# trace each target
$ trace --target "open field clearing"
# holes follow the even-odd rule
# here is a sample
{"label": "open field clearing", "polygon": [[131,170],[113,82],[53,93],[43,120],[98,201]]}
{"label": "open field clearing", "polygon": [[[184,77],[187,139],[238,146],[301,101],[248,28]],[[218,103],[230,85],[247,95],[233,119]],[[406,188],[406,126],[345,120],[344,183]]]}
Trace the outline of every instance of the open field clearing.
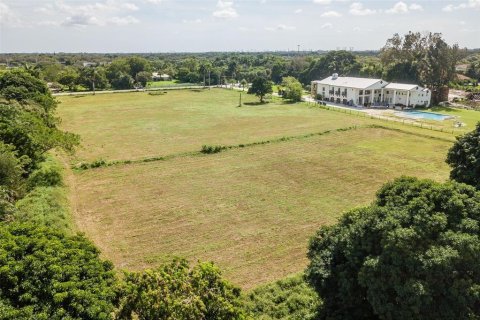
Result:
{"label": "open field clearing", "polygon": [[[228,145],[253,142],[287,136],[303,134],[372,123],[385,124],[385,121],[346,115],[342,113],[315,108],[309,108],[304,104],[288,104],[279,99],[266,105],[246,105],[238,109],[239,92],[222,89],[188,90],[171,91],[163,95],[150,95],[144,92],[82,96],[80,97],[71,96],[58,98],[62,103],[57,110],[63,120],[62,127],[66,130],[80,134],[82,141],[82,147],[77,153],[75,161],[93,161],[98,159],[111,160],[131,160],[155,156],[162,156],[176,153],[200,150],[202,145]],[[242,93],[242,98],[245,103],[256,103],[258,98]],[[437,135],[437,133],[403,126],[404,130],[419,130],[427,134]],[[402,124],[391,124],[396,127]]]}
{"label": "open field clearing", "polygon": [[[308,240],[321,225],[333,223],[343,211],[370,202],[378,188],[388,180],[404,174],[444,181],[449,175],[444,159],[451,143],[380,128],[361,128],[291,141],[230,150],[213,155],[180,157],[170,160],[110,167],[76,172],[76,201],[75,220],[79,229],[85,232],[117,267],[134,270],[156,265],[175,256],[183,256],[191,259],[212,260],[219,264],[227,277],[246,289],[303,270],[307,262],[305,254]],[[252,129],[251,139],[264,135],[286,133],[268,127],[236,126],[238,118],[228,117],[229,110],[237,110],[229,106],[220,109],[225,119],[244,136],[248,136],[248,128]],[[298,108],[298,121],[312,117],[317,120],[309,122],[308,126],[318,126],[326,115],[338,115],[334,112]],[[285,117],[282,105],[263,110],[273,119],[269,124],[275,127],[274,120],[287,122],[292,117]],[[107,149],[111,157],[123,155],[121,144]],[[214,127],[218,135],[217,139],[233,139],[235,135],[225,136],[218,123]],[[137,108],[146,121],[146,113],[160,111],[152,107],[142,109],[139,103]],[[111,137],[116,144],[129,137],[129,131]],[[75,110],[65,107],[62,111],[66,120],[75,115]],[[170,128],[172,135],[181,136],[188,129]],[[83,99],[79,108],[88,108],[94,115],[96,110]],[[203,119],[200,110],[191,107],[196,119]],[[300,125],[292,125],[284,130],[307,130]],[[262,111],[244,108],[248,114],[255,113],[261,117]],[[209,110],[203,117],[215,119],[216,113]],[[97,114],[105,122],[106,110],[98,110]],[[229,93],[219,92],[219,99],[229,98]],[[91,130],[95,129],[96,116],[92,116]],[[125,104],[132,106],[136,95],[128,95],[132,100]],[[156,145],[151,147],[159,153],[162,146]],[[122,110],[115,95],[116,110]],[[112,118],[120,117],[121,112],[113,112]],[[135,145],[130,145],[128,152],[135,152]],[[96,155],[85,151],[83,157]],[[139,96],[146,100],[157,97]],[[202,126],[210,123],[205,118]],[[363,119],[351,117],[354,122]]]}

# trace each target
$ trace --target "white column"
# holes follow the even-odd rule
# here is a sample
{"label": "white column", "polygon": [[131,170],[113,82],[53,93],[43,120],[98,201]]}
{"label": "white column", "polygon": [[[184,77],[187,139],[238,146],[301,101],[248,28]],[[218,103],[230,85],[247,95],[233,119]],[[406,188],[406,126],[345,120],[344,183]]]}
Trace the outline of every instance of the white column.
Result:
{"label": "white column", "polygon": [[380,101],[383,105],[384,99],[384,91],[382,87],[381,90],[381,97]]}
{"label": "white column", "polygon": [[393,105],[394,106],[395,106],[396,100],[396,90],[394,90],[392,103]]}
{"label": "white column", "polygon": [[408,108],[409,104],[410,96],[410,91],[407,91],[406,105]]}
{"label": "white column", "polygon": [[371,93],[371,97],[370,102],[373,106],[374,98],[374,91],[372,88]]}

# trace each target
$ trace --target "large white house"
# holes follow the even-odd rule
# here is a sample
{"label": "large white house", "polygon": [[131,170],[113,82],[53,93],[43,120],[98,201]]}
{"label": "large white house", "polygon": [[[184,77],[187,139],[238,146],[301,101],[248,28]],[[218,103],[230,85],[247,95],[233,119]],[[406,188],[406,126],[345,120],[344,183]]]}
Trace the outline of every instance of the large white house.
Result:
{"label": "large white house", "polygon": [[418,85],[395,83],[390,83],[381,79],[376,79],[352,77],[340,77],[336,74],[322,80],[312,81],[311,86],[312,97],[340,104],[355,106],[387,106],[391,107],[398,106],[412,107],[421,106],[429,106],[431,99],[431,91]]}

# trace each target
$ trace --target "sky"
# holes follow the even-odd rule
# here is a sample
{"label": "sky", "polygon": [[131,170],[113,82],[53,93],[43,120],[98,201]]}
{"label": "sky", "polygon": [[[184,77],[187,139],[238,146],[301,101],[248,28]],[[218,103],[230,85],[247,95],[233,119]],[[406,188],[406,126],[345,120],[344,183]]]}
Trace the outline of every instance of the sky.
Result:
{"label": "sky", "polygon": [[350,0],[0,0],[0,52],[183,52],[238,51],[319,50],[347,49],[358,50],[379,50],[394,33],[404,34],[409,31],[440,32],[449,44],[458,43],[461,47],[480,48],[480,0],[448,0],[444,1],[406,0],[398,1]]}

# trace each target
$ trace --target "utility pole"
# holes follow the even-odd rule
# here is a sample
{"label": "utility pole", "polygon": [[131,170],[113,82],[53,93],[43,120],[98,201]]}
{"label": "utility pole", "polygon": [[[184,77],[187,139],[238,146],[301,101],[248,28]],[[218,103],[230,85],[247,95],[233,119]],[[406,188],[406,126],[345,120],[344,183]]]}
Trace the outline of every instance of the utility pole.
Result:
{"label": "utility pole", "polygon": [[242,107],[242,92],[240,92],[239,101],[239,107]]}
{"label": "utility pole", "polygon": [[299,55],[300,51],[300,46],[298,43],[297,48],[297,52]]}

